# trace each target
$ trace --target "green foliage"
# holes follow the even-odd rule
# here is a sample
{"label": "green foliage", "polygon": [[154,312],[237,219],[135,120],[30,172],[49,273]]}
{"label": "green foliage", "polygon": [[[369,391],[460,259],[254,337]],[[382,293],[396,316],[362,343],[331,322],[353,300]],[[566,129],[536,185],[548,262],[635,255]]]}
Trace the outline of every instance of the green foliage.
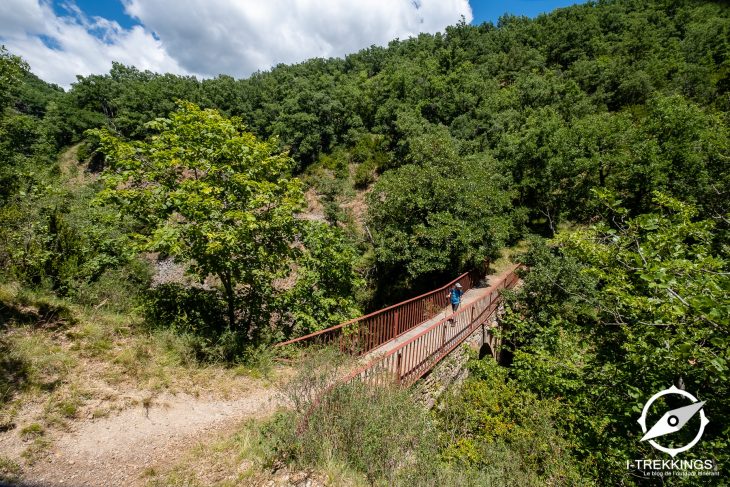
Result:
{"label": "green foliage", "polygon": [[[66,183],[66,175],[60,173],[57,161],[57,147],[65,140],[62,131],[64,122],[56,110],[63,94],[57,87],[46,84],[27,71],[27,66],[12,56],[3,54],[2,64],[5,75],[15,77],[6,79],[10,108],[4,109],[0,115],[0,264],[3,276],[36,286],[47,286],[62,295],[75,293],[75,288],[93,283],[105,270],[124,262],[131,256],[124,248],[124,232],[127,221],[119,219],[117,213],[90,205],[96,190],[92,185],[83,188]],[[77,162],[68,157],[65,170],[69,170]]]}
{"label": "green foliage", "polygon": [[368,196],[369,210],[369,227],[374,232],[376,256],[384,277],[405,279],[410,283],[458,270],[471,268],[497,252],[507,241],[513,231],[513,216],[510,211],[509,179],[499,172],[499,166],[486,156],[478,156],[453,160],[448,148],[441,147],[441,141],[422,139],[413,143],[423,145],[418,151],[418,164],[409,164],[383,174]]}
{"label": "green foliage", "polygon": [[15,199],[12,203],[0,208],[0,237],[0,260],[8,276],[33,285],[45,285],[62,295],[74,295],[79,287],[88,287],[106,271],[126,263],[133,256],[126,234],[132,222],[121,217],[111,208],[100,207],[92,204],[95,193],[93,186],[71,189],[59,184],[54,186],[52,175],[39,175],[38,184],[30,187],[25,196]]}
{"label": "green foliage", "polygon": [[23,70],[28,70],[28,65],[17,56],[10,54],[3,44],[0,48],[0,111],[4,110],[9,104],[14,90],[18,87],[22,78]]}
{"label": "green foliage", "polygon": [[302,243],[304,248],[302,256],[297,260],[296,277],[296,284],[283,295],[284,307],[291,323],[287,335],[299,336],[332,326],[358,316],[360,312],[354,297],[364,284],[355,267],[357,256],[355,247],[346,240],[341,230],[336,227],[311,221],[305,228]]}
{"label": "green foliage", "polygon": [[657,193],[655,211],[628,219],[619,201],[611,201],[612,225],[601,223],[585,229],[558,234],[551,248],[539,243],[526,257],[530,269],[523,287],[516,295],[509,321],[514,352],[513,373],[516,380],[545,399],[560,399],[563,407],[561,428],[574,444],[585,473],[615,483],[633,481],[628,472],[614,468],[617,462],[656,455],[652,449],[640,442],[636,424],[643,403],[654,393],[678,383],[711,405],[716,424],[709,426],[701,443],[684,455],[690,458],[715,458],[720,464],[726,459],[728,359],[727,331],[730,324],[730,288],[725,251],[717,252],[715,221],[697,219],[697,208]]}
{"label": "green foliage", "polygon": [[160,284],[147,291],[144,296],[144,312],[146,323],[154,329],[171,331],[186,339],[196,358],[205,361],[232,361],[241,354],[246,341],[246,335],[238,334],[223,325],[227,322],[225,300],[217,290],[178,284]]}
{"label": "green foliage", "polygon": [[420,456],[428,455],[430,437],[433,432],[428,424],[425,411],[411,400],[407,391],[394,388],[370,388],[364,385],[356,383],[348,386],[336,387],[330,392],[323,405],[314,412],[308,422],[309,426],[302,435],[298,443],[302,447],[297,456],[302,465],[315,465],[330,455],[336,456],[357,471],[362,472],[369,481],[392,485],[401,476],[415,465],[408,465],[407,455]]}
{"label": "green foliage", "polygon": [[354,184],[356,188],[360,189],[368,187],[375,179],[375,172],[378,166],[376,162],[372,159],[368,159],[368,160],[358,165],[356,168],[354,176]]}
{"label": "green foliage", "polygon": [[354,186],[359,189],[367,188],[375,179],[375,173],[386,168],[388,164],[389,157],[385,150],[384,137],[372,134],[367,134],[360,137],[357,143],[350,151],[353,162],[357,163],[354,175]]}
{"label": "green foliage", "polygon": [[298,180],[287,177],[292,163],[288,156],[276,154],[273,142],[263,142],[244,130],[239,119],[226,119],[214,110],[203,110],[192,104],[182,102],[170,119],[160,119],[149,125],[157,132],[149,141],[127,142],[105,130],[94,131],[110,165],[104,176],[106,188],[101,197],[119,204],[124,212],[135,216],[144,224],[145,232],[139,235],[141,248],[169,253],[188,265],[191,272],[202,282],[210,275],[217,277],[222,287],[227,305],[227,318],[231,328],[241,325],[249,331],[255,323],[265,322],[270,303],[272,279],[284,276],[295,251],[291,244],[300,227],[293,214],[302,208],[303,197]]}
{"label": "green foliage", "polygon": [[184,77],[167,74],[157,74],[122,65],[114,61],[109,75],[98,75],[80,76],[63,104],[59,108],[68,122],[75,137],[81,136],[86,129],[104,126],[117,130],[125,137],[141,138],[149,133],[149,128],[146,124],[160,117],[167,117],[177,108],[175,100],[182,99],[200,103],[204,101],[200,94],[200,84],[194,77]]}
{"label": "green foliage", "polygon": [[[0,117],[0,233],[0,265],[5,276],[32,285],[46,285],[61,294],[73,294],[77,287],[95,281],[106,269],[124,262],[130,255],[124,248],[125,219],[121,221],[117,213],[90,204],[96,190],[92,185],[81,187],[67,183],[65,174],[61,174],[57,160],[57,130],[64,122],[53,115],[55,99],[60,96],[60,92],[26,72],[22,72],[21,83],[16,85],[12,95],[14,108],[6,110]],[[76,162],[69,157],[65,170],[70,170]]]}
{"label": "green foliage", "polygon": [[472,357],[468,363],[469,377],[459,391],[447,397],[435,411],[434,415],[437,422],[441,455],[443,460],[459,469],[467,469],[481,472],[492,483],[503,485],[565,485],[588,484],[587,479],[581,482],[575,462],[570,453],[570,445],[561,435],[555,424],[561,413],[561,404],[556,400],[541,399],[507,377],[508,371],[498,365],[489,357],[482,361]]}
{"label": "green foliage", "polygon": [[107,268],[94,280],[85,280],[77,283],[73,292],[74,301],[82,305],[98,307],[102,306],[106,309],[122,313],[130,311],[141,305],[151,280],[150,264],[138,258],[133,258],[122,264]]}

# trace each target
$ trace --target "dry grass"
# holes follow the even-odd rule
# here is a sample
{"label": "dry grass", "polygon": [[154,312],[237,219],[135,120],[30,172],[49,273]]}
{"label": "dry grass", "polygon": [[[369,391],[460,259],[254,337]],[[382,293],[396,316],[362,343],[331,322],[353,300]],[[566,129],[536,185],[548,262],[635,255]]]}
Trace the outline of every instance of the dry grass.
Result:
{"label": "dry grass", "polygon": [[265,463],[267,454],[260,440],[259,424],[253,421],[248,421],[239,426],[234,432],[199,444],[187,452],[178,463],[168,468],[161,467],[148,469],[145,475],[149,486],[196,485],[224,486],[233,485],[250,485],[259,483],[266,475]]}
{"label": "dry grass", "polygon": [[149,468],[144,472],[143,477],[149,487],[190,486],[202,486],[229,487],[244,485],[292,485],[364,487],[368,485],[363,476],[354,472],[333,457],[327,462],[313,470],[301,470],[270,463],[273,457],[272,446],[264,431],[271,426],[270,419],[249,420],[237,426],[233,430],[201,443],[186,452],[174,465]]}
{"label": "dry grass", "polygon": [[[350,163],[349,168],[350,179],[349,184],[352,188],[351,191],[347,191],[340,203],[343,209],[351,214],[355,225],[358,231],[364,235],[366,232],[365,228],[367,216],[367,198],[373,187],[372,183],[363,189],[358,189],[354,187],[353,177],[357,165]],[[374,179],[377,180],[377,175]]]}
{"label": "dry grass", "polygon": [[21,466],[15,461],[3,455],[0,455],[0,481],[14,482],[18,478],[22,471]]}
{"label": "dry grass", "polygon": [[490,274],[499,275],[515,263],[515,257],[520,254],[525,252],[527,250],[528,244],[526,240],[522,240],[512,247],[505,248],[500,251],[500,257],[490,264]]}
{"label": "dry grass", "polygon": [[59,155],[58,161],[61,172],[69,184],[76,186],[81,186],[87,182],[92,178],[86,174],[83,162],[78,160],[78,153],[81,143],[78,143]]}
{"label": "dry grass", "polygon": [[[9,459],[19,463],[32,463],[42,456],[49,445],[54,431],[68,430],[75,421],[101,418],[126,408],[153,401],[158,394],[184,392],[191,395],[224,400],[239,396],[256,384],[261,385],[277,379],[275,374],[265,379],[252,379],[252,375],[262,376],[255,369],[198,363],[187,339],[168,331],[149,333],[142,328],[139,318],[96,309],[70,305],[46,296],[33,296],[13,285],[0,284],[0,310],[4,319],[0,323],[0,442],[8,439],[17,444],[13,451],[22,451],[21,457]],[[74,319],[44,317],[41,309],[54,305]]]}

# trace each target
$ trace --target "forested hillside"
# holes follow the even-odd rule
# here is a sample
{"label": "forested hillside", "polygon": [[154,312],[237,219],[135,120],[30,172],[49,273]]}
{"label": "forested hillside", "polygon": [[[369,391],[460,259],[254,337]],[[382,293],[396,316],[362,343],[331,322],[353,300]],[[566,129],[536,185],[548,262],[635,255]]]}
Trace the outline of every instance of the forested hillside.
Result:
{"label": "forested hillside", "polygon": [[[147,327],[171,329],[187,337],[196,360],[236,362],[249,359],[272,342],[320,329],[440,284],[521,241],[529,240],[523,289],[511,295],[505,339],[512,361],[507,371],[475,363],[463,397],[450,399],[429,422],[455,434],[439,439],[438,459],[495,482],[631,484],[642,481],[624,463],[651,453],[636,441],[635,417],[647,395],[679,381],[709,403],[713,415],[704,440],[690,455],[728,462],[730,285],[728,276],[730,176],[730,7],[724,2],[676,0],[600,0],[531,18],[505,16],[497,24],[455,25],[440,33],[374,46],[340,59],[314,59],[237,79],[224,75],[206,80],[143,71],[116,63],[108,74],[82,76],[66,91],[37,79],[20,58],[0,51],[0,258],[3,280],[85,306],[108,305],[120,313],[139,313]],[[174,261],[185,270],[185,278],[159,283],[160,263]],[[519,468],[490,478],[492,458],[521,459]],[[509,391],[519,405],[514,411],[487,397],[489,389]],[[22,307],[8,298],[3,310]],[[399,478],[390,474],[374,479],[384,482]]]}

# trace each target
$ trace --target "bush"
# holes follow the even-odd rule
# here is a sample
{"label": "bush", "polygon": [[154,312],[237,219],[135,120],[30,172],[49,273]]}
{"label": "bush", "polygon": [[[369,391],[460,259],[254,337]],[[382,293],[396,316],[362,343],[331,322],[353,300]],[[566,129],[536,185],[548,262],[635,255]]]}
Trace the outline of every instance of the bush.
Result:
{"label": "bush", "polygon": [[76,286],[73,297],[80,304],[88,306],[103,307],[112,311],[123,312],[128,311],[142,303],[144,293],[150,285],[152,275],[152,271],[148,263],[140,259],[133,259],[122,267],[106,269],[96,281],[82,281]]}
{"label": "bush", "polygon": [[355,171],[354,178],[354,183],[355,187],[360,189],[365,188],[373,182],[375,181],[375,173],[377,169],[377,165],[376,161],[372,159],[368,159],[368,160],[358,165]]}
{"label": "bush", "polygon": [[226,306],[222,295],[218,290],[184,286],[180,284],[171,283],[157,286],[145,293],[143,305],[145,320],[148,326],[155,330],[179,336],[184,341],[186,350],[193,350],[196,360],[207,362],[232,362],[239,358],[251,341],[242,331],[231,330],[225,315]]}
{"label": "bush", "polygon": [[203,335],[210,335],[222,331],[225,325],[225,318],[224,313],[225,305],[219,292],[215,290],[211,290],[195,287],[189,287],[174,283],[157,285],[145,295],[145,317],[148,323],[156,327],[170,327],[183,332],[190,332]]}
{"label": "bush", "polygon": [[462,390],[446,398],[434,414],[438,425],[441,456],[444,461],[458,470],[469,469],[480,473],[486,485],[522,485],[526,486],[587,484],[579,475],[576,466],[568,450],[569,444],[558,432],[554,422],[561,405],[556,401],[542,400],[515,382],[507,378],[508,369],[500,367],[490,358],[483,360],[472,359],[467,365],[471,375],[464,384]]}
{"label": "bush", "polygon": [[324,468],[334,461],[365,477],[370,484],[410,484],[415,472],[429,470],[426,466],[436,458],[431,424],[424,408],[413,401],[408,391],[395,386],[371,387],[361,383],[339,384],[327,390],[346,363],[337,353],[325,349],[312,353],[304,359],[297,375],[285,389],[285,395],[293,404],[294,412],[281,414],[269,427],[268,435],[275,447],[277,459],[306,468],[316,467]]}

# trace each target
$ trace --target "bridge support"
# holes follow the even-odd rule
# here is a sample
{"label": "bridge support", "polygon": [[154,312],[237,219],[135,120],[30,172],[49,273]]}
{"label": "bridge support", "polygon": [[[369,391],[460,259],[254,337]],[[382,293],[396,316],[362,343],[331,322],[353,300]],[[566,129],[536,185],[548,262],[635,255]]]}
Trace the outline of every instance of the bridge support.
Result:
{"label": "bridge support", "polygon": [[463,344],[452,352],[440,362],[425,376],[414,385],[414,395],[429,409],[435,405],[439,397],[453,387],[458,387],[468,377],[468,372],[465,367],[468,357],[465,346],[469,347],[478,352],[481,360],[489,355],[500,363],[501,355],[500,348],[503,340],[491,332],[500,328],[499,317],[503,315],[505,309],[501,305],[495,314],[495,318],[491,318],[480,326],[465,340]]}

